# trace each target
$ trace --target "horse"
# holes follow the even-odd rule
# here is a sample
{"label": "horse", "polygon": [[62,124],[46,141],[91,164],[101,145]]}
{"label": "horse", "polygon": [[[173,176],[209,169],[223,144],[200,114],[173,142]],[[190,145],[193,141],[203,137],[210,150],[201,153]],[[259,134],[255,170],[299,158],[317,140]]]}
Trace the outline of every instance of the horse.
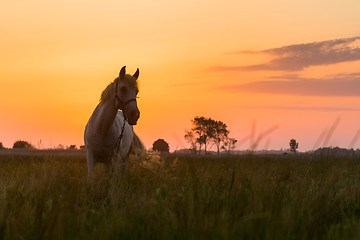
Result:
{"label": "horse", "polygon": [[123,164],[122,171],[123,175],[125,172],[130,152],[135,149],[145,150],[144,146],[133,130],[133,125],[136,125],[140,116],[140,112],[137,105],[137,95],[139,91],[138,84],[139,69],[138,68],[133,76],[125,73],[126,65],[121,69],[118,77],[105,88],[101,95],[100,101],[93,112],[85,128],[84,135],[84,140],[85,144],[88,169],[88,179],[92,178],[94,169],[97,162],[103,163],[104,168],[108,170],[117,168],[114,166],[122,160]]}

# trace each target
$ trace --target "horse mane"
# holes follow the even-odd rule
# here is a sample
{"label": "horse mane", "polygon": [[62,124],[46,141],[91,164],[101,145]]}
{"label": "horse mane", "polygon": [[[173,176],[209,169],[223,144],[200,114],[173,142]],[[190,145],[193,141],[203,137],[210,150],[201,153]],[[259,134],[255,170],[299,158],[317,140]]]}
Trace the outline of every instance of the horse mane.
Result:
{"label": "horse mane", "polygon": [[114,80],[113,82],[109,83],[105,89],[103,91],[100,98],[100,102],[103,101],[107,100],[111,95],[111,94],[114,90],[116,81],[121,81],[126,83],[130,88],[137,89],[139,88],[138,83],[138,81],[134,79],[131,75],[126,74],[124,78],[120,80],[120,78],[119,77]]}
{"label": "horse mane", "polygon": [[110,96],[113,91],[115,81],[114,81],[110,83],[109,83],[106,88],[105,88],[101,94],[100,101],[100,102],[103,101],[107,100]]}

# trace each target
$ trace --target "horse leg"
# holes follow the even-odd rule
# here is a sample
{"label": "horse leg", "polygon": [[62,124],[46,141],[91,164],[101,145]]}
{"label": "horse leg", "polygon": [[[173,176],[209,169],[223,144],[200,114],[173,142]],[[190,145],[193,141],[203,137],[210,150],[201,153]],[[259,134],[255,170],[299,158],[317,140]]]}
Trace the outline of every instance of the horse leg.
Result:
{"label": "horse leg", "polygon": [[91,181],[93,174],[96,162],[93,154],[91,151],[91,150],[88,149],[87,152],[87,156],[88,172],[88,181]]}

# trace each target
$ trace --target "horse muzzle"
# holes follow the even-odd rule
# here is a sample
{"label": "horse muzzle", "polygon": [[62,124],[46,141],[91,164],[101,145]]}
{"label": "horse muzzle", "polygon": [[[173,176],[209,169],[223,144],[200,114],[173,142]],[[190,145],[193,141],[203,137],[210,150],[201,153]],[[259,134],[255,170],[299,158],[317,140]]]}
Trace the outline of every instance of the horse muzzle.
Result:
{"label": "horse muzzle", "polygon": [[136,110],[131,111],[128,117],[128,123],[131,125],[136,125],[138,120],[140,116],[140,111],[138,109],[134,109]]}

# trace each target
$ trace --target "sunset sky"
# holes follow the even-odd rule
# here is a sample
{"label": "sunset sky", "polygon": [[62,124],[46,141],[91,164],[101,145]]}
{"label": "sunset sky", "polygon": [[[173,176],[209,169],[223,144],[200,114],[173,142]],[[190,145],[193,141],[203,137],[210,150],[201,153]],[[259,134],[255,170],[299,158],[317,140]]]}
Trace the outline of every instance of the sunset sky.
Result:
{"label": "sunset sky", "polygon": [[[132,74],[139,68],[140,90],[138,104],[141,114],[138,124],[133,128],[149,149],[157,138],[164,138],[170,145],[171,151],[189,146],[183,138],[185,129],[191,129],[191,119],[196,116],[210,117],[225,122],[230,130],[230,136],[239,140],[246,139],[253,131],[255,138],[273,127],[277,128],[259,142],[258,149],[272,149],[289,148],[289,140],[294,137],[299,143],[299,150],[304,151],[323,146],[335,146],[360,148],[360,140],[354,139],[360,127],[360,1],[306,0],[198,1],[194,0],[172,1],[119,1],[77,0],[50,1],[40,0],[26,1],[3,1],[0,10],[0,141],[8,148],[18,139],[27,140],[37,147],[49,148],[62,144],[66,146],[71,144],[82,145],[84,128],[99,100],[101,92],[119,73],[122,66],[127,66],[128,73]],[[237,146],[238,150],[248,149],[250,141],[243,140]],[[335,129],[331,137],[328,133],[333,125]]]}

